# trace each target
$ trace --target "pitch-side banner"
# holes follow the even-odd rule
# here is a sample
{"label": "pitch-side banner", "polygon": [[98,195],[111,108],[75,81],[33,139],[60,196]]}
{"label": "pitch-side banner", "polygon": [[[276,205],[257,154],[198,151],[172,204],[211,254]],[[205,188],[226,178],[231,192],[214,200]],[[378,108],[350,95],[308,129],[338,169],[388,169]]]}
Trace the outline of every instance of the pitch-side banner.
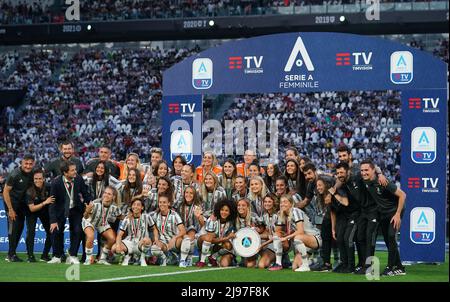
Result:
{"label": "pitch-side banner", "polygon": [[[0,251],[7,252],[9,247],[8,232],[7,213],[4,208],[4,202],[2,198],[0,198]],[[35,233],[34,244],[34,252],[39,254],[35,256],[38,257],[40,252],[43,250],[45,241],[46,235],[44,228],[39,218],[36,225]],[[16,252],[26,252],[26,246],[25,242],[26,234],[26,223],[24,229],[17,248]],[[65,234],[64,246],[65,244],[64,250],[67,251],[70,245],[69,232],[69,225],[67,220],[66,222],[64,236]],[[94,240],[94,245],[97,246],[97,240]],[[79,252],[82,252],[81,247],[81,243]],[[51,248],[50,254],[52,250]]]}
{"label": "pitch-side banner", "polygon": [[405,212],[403,218],[401,230],[401,260],[435,262],[445,262],[446,221],[446,167],[447,145],[446,140],[447,110],[447,93],[446,89],[436,90],[408,90],[402,92],[402,140],[401,185],[407,195]]}

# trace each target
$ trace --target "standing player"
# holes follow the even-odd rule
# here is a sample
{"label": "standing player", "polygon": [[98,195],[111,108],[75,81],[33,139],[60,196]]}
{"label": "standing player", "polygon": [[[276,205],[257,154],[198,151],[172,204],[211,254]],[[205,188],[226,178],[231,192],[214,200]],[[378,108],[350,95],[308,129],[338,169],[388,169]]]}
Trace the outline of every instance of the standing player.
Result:
{"label": "standing player", "polygon": [[234,188],[234,192],[232,195],[232,199],[236,202],[240,199],[242,198],[246,198],[248,193],[247,184],[245,177],[242,175],[237,175]]}
{"label": "standing player", "polygon": [[[264,213],[262,219],[265,226],[265,230],[260,236],[263,241],[272,240],[275,233],[275,224],[277,220],[277,213],[279,210],[279,202],[277,196],[270,193],[265,196],[263,201],[264,209]],[[260,252],[261,257],[258,263],[258,267],[263,269],[269,267],[275,260],[275,250],[272,242]]]}
{"label": "standing player", "polygon": [[266,170],[266,175],[264,176],[264,180],[267,188],[270,193],[275,193],[276,191],[276,180],[281,174],[279,167],[277,164],[269,163],[267,166]]}
{"label": "standing player", "polygon": [[182,156],[181,155],[177,155],[172,162],[172,170],[171,168],[170,176],[171,180],[177,179],[181,178],[181,173],[182,169],[187,163],[186,159]]}
{"label": "standing player", "polygon": [[223,170],[222,172],[218,177],[219,183],[225,190],[227,198],[230,199],[232,198],[232,194],[233,192],[237,174],[236,165],[233,159],[228,159],[224,162],[223,166]]}
{"label": "standing player", "polygon": [[247,196],[247,199],[251,202],[252,212],[256,214],[258,217],[262,217],[264,211],[263,204],[263,199],[266,195],[267,193],[267,189],[265,185],[264,180],[259,176],[255,176],[250,179],[250,191]]}
{"label": "standing player", "polygon": [[310,271],[307,255],[307,247],[314,249],[320,248],[322,240],[318,229],[313,226],[308,217],[302,210],[294,207],[294,201],[290,195],[283,195],[280,199],[280,210],[277,216],[277,221],[275,230],[276,234],[273,239],[273,242],[276,255],[276,263],[269,268],[269,270],[278,270],[282,269],[281,263],[283,250],[290,250],[291,243],[296,254],[292,266],[292,270],[299,272]]}
{"label": "standing player", "polygon": [[205,220],[202,214],[201,206],[201,202],[198,194],[194,186],[187,186],[184,190],[182,203],[180,205],[177,210],[182,219],[186,229],[187,234],[184,237],[180,249],[181,250],[179,267],[184,267],[191,266],[192,262],[192,255],[194,251],[195,245],[196,235],[200,232],[201,228],[205,225]]}
{"label": "standing player", "polygon": [[145,201],[146,205],[145,204],[146,209],[145,209],[147,213],[151,213],[155,211],[159,208],[159,198],[160,194],[165,193],[169,194],[171,196],[170,201],[171,201],[171,205],[170,205],[172,208],[173,196],[173,187],[172,183],[168,177],[164,176],[157,179],[156,188],[152,189],[148,197]]}
{"label": "standing player", "polygon": [[221,256],[220,263],[220,267],[226,267],[231,265],[234,257],[234,253],[231,240],[235,237],[235,227],[234,223],[236,218],[236,206],[234,201],[224,199],[215,204],[214,211],[214,217],[209,217],[205,226],[206,234],[201,235],[198,240],[198,245],[201,250],[200,261],[195,265],[198,267],[202,267],[206,266],[206,258],[208,258],[209,262],[212,266],[218,266],[217,260],[210,256],[211,250]]}
{"label": "standing player", "polygon": [[[94,231],[97,230],[100,235],[98,238],[99,240],[102,236],[106,241],[105,245],[102,247],[100,259],[97,263],[109,265],[106,259],[116,238],[116,234],[109,224],[119,219],[123,218],[118,205],[118,192],[113,186],[107,186],[105,189],[101,199],[97,199],[92,202],[86,207],[82,221],[83,230],[86,236],[86,260],[84,264],[87,265],[93,264],[94,260],[92,255],[93,251]],[[100,246],[100,239],[98,243]]]}
{"label": "standing player", "polygon": [[[137,198],[131,202],[131,213],[129,213],[121,223],[120,230],[116,238],[116,242],[112,247],[112,252],[115,253],[120,254],[121,258],[121,264],[127,266],[131,255],[140,255],[140,262],[141,266],[147,266],[145,259],[145,255],[150,249],[152,242],[149,236],[149,231],[152,230],[154,238],[157,238],[158,233],[153,220],[149,214],[143,213],[144,209],[144,205],[141,199]],[[125,239],[121,239],[125,236]]]}
{"label": "standing player", "polygon": [[200,191],[201,196],[203,203],[203,209],[205,217],[209,217],[214,210],[215,204],[222,200],[226,200],[226,194],[225,190],[221,187],[219,185],[217,176],[211,171],[205,174],[203,183],[201,184]]}
{"label": "standing player", "polygon": [[196,179],[198,183],[202,183],[207,173],[213,173],[217,177],[222,171],[222,167],[218,165],[218,161],[214,153],[210,151],[206,151],[208,152],[204,152],[202,162],[200,166],[196,168],[195,175],[196,175]]}
{"label": "standing player", "polygon": [[193,186],[197,191],[199,187],[199,185],[195,182],[194,181],[194,166],[191,164],[185,164],[181,170],[181,178],[177,178],[173,179],[174,195],[175,193],[173,208],[178,209],[181,204],[182,203],[185,189],[189,186]]}
{"label": "standing player", "polygon": [[378,207],[379,222],[388,251],[388,264],[383,273],[384,276],[406,275],[405,269],[401,262],[397,242],[397,232],[399,231],[405,203],[406,196],[405,192],[398,188],[395,184],[390,181],[386,187],[380,185],[377,178],[374,164],[369,160],[365,160],[361,162],[361,174],[369,194],[375,201]]}
{"label": "standing player", "polygon": [[121,213],[127,215],[131,207],[131,203],[134,197],[136,197],[142,194],[143,190],[142,182],[140,176],[139,178],[140,173],[137,168],[131,168],[127,173],[126,181],[124,182],[123,189],[121,193]]}
{"label": "standing player", "polygon": [[158,235],[155,239],[151,250],[153,256],[160,257],[162,261],[161,266],[166,266],[167,254],[170,252],[178,253],[180,250],[183,238],[186,234],[186,230],[180,215],[175,211],[170,208],[173,196],[166,192],[159,195],[158,211],[153,213],[153,220],[155,221],[155,225],[158,231]]}

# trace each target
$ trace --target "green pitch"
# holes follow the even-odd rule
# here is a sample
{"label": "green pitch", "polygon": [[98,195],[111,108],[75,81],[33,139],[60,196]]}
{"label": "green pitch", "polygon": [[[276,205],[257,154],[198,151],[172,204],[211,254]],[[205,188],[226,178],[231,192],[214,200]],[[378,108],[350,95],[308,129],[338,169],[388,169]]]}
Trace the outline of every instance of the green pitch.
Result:
{"label": "green pitch", "polygon": [[[447,254],[445,263],[440,265],[418,264],[406,267],[407,276],[381,277],[379,281],[368,281],[365,277],[360,275],[313,272],[300,273],[287,269],[280,271],[271,272],[267,270],[239,268],[224,269],[220,268],[179,268],[175,266],[169,266],[165,267],[153,266],[144,267],[136,266],[123,267],[118,265],[107,266],[96,264],[89,266],[79,265],[79,281],[98,281],[103,280],[129,282],[245,282],[253,281],[266,282],[315,282],[319,281],[330,282],[449,282],[449,260]],[[6,253],[0,253],[0,282],[45,282],[52,281],[71,282],[66,279],[66,272],[71,279],[77,272],[73,270],[65,271],[72,266],[64,264],[48,264],[43,262],[31,263],[9,263],[5,261]],[[381,264],[380,270],[383,271],[387,261],[387,252],[377,252],[376,255],[380,258]],[[22,259],[26,259],[25,255],[19,255]]]}

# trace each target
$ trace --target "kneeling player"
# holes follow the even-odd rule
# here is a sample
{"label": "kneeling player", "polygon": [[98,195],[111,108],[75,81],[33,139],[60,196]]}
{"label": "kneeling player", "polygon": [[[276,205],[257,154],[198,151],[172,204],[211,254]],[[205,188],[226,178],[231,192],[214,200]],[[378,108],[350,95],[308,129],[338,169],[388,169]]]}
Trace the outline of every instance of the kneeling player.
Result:
{"label": "kneeling player", "polygon": [[[292,266],[292,270],[301,272],[310,270],[307,255],[307,247],[314,249],[320,248],[322,239],[321,239],[319,230],[313,226],[308,217],[300,208],[294,208],[294,201],[290,195],[284,195],[280,197],[280,209],[276,224],[276,234],[273,239],[274,247],[276,255],[276,263],[268,269],[273,270],[277,270],[282,269],[281,263],[283,250],[289,250],[291,241],[296,254]],[[283,238],[283,232],[285,236]]]}
{"label": "kneeling player", "polygon": [[107,186],[104,191],[101,199],[94,200],[86,207],[82,223],[83,230],[86,236],[86,258],[85,265],[91,265],[94,261],[94,257],[92,256],[93,250],[93,243],[95,234],[94,230],[97,230],[100,235],[106,240],[106,242],[102,249],[101,257],[97,263],[109,265],[109,264],[106,260],[111,248],[115,241],[115,233],[109,224],[109,222],[113,222],[122,216],[119,208],[117,204],[118,191],[112,186]]}
{"label": "kneeling player", "polygon": [[272,241],[275,234],[275,224],[277,220],[277,213],[279,208],[278,199],[275,194],[269,193],[264,197],[263,201],[264,213],[262,217],[265,227],[264,232],[260,235],[262,240],[266,242],[262,244],[266,246],[260,252],[261,257],[258,263],[258,268],[265,268],[269,267],[271,263],[275,262],[275,252],[274,247]]}
{"label": "kneeling player", "polygon": [[162,261],[161,266],[166,266],[167,254],[169,251],[173,251],[177,253],[180,251],[182,240],[186,232],[183,222],[180,216],[176,211],[171,209],[170,206],[172,204],[171,195],[164,193],[159,194],[158,198],[159,202],[158,206],[158,210],[154,212],[153,217],[156,226],[158,230],[158,235],[154,239],[154,243],[151,249],[152,255],[159,257],[161,257]]}
{"label": "kneeling player", "polygon": [[[118,253],[122,256],[126,255],[124,260],[122,261],[122,265],[127,265],[131,255],[140,255],[140,262],[141,266],[147,266],[145,259],[145,255],[150,248],[152,243],[149,237],[149,231],[153,230],[153,234],[157,239],[158,233],[154,222],[149,214],[143,213],[144,209],[144,205],[142,199],[134,199],[131,204],[131,213],[123,220],[118,234],[116,239],[116,243],[112,246],[112,250],[114,253]],[[126,238],[122,240],[122,238],[126,233]]]}
{"label": "kneeling player", "polygon": [[225,267],[231,265],[234,256],[233,251],[233,247],[231,241],[235,236],[235,227],[234,223],[236,218],[236,206],[233,200],[221,200],[214,206],[214,215],[208,218],[205,229],[207,233],[199,237],[198,241],[198,245],[201,250],[201,254],[200,261],[195,265],[198,267],[202,267],[206,266],[205,260],[208,256],[209,263],[213,266],[218,266],[217,260],[212,256],[210,256],[212,247],[213,252],[217,252],[218,256],[221,256],[220,262],[220,266]]}
{"label": "kneeling player", "polygon": [[[238,214],[236,220],[236,232],[242,228],[249,227],[254,227],[256,230],[256,226],[259,222],[258,216],[252,212],[250,200],[246,198],[241,198],[237,203],[237,212]],[[245,258],[243,256],[240,266],[251,268],[256,266],[257,259],[257,255]]]}

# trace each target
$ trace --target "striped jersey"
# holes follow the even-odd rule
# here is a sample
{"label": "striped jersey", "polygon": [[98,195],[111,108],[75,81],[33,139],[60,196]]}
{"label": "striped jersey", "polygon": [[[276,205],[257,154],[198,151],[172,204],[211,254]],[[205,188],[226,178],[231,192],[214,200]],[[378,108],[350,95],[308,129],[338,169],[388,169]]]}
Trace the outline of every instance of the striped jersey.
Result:
{"label": "striped jersey", "polygon": [[224,200],[226,199],[226,195],[225,191],[221,186],[217,187],[215,191],[211,193],[209,191],[207,194],[206,200],[203,200],[203,207],[204,215],[205,217],[209,217],[214,211],[214,207],[219,201]]}
{"label": "striped jersey", "polygon": [[252,227],[256,225],[260,220],[258,216],[254,213],[252,211],[249,224],[246,223],[246,219],[241,217],[240,218],[239,214],[236,220],[236,230],[240,230],[242,228],[248,227]]}
{"label": "striped jersey", "polygon": [[162,215],[160,211],[153,212],[153,219],[158,230],[159,234],[159,238],[162,242],[167,243],[178,233],[178,225],[183,224],[183,222],[180,216],[177,212],[173,210],[169,210],[169,212],[167,216]]}
{"label": "striped jersey", "polygon": [[205,225],[205,230],[208,232],[215,233],[215,234],[217,238],[221,238],[225,237],[235,230],[235,228],[234,224],[230,221],[224,222],[226,223],[221,223],[219,219],[217,219],[217,218],[213,220],[209,217]]}
{"label": "striped jersey", "polygon": [[148,238],[151,228],[155,225],[154,221],[150,215],[143,212],[139,218],[133,217],[131,218],[127,216],[122,222],[119,229],[127,233],[126,240],[133,240],[135,239],[139,241],[146,237]]}
{"label": "striped jersey", "polygon": [[176,209],[177,212],[180,216],[187,230],[190,228],[195,228],[196,230],[200,230],[200,225],[197,218],[195,217],[194,213],[195,205],[190,205],[184,204],[180,206],[179,206],[177,210]]}
{"label": "striped jersey", "polygon": [[274,212],[271,216],[267,211],[263,214],[262,219],[266,226],[266,229],[270,232],[268,233],[272,235],[275,234],[275,226],[278,219],[278,215],[275,213]]}
{"label": "striped jersey", "polygon": [[303,222],[303,227],[305,234],[310,235],[317,235],[321,233],[311,222],[308,216],[301,209],[297,208],[291,208],[290,213],[290,220],[287,216],[284,220],[281,215],[282,214],[278,214],[276,225],[278,226],[282,226],[287,235],[291,234],[297,230],[296,224],[299,222]]}
{"label": "striped jersey", "polygon": [[198,191],[199,185],[196,183],[192,181],[192,182],[188,184],[184,184],[181,178],[174,178],[173,182],[175,195],[174,201],[173,208],[178,209],[181,204],[182,204],[184,192],[187,186],[192,186],[194,187],[196,191]]}
{"label": "striped jersey", "polygon": [[115,222],[116,220],[121,214],[120,208],[112,203],[109,207],[105,207],[102,203],[101,199],[97,199],[93,201],[93,207],[91,215],[86,219],[89,222],[95,227],[106,226],[107,224]]}
{"label": "striped jersey", "polygon": [[247,198],[248,199],[250,200],[253,214],[254,213],[256,213],[257,216],[262,217],[262,216],[264,212],[263,202],[263,198],[255,195],[251,193],[248,193]]}

